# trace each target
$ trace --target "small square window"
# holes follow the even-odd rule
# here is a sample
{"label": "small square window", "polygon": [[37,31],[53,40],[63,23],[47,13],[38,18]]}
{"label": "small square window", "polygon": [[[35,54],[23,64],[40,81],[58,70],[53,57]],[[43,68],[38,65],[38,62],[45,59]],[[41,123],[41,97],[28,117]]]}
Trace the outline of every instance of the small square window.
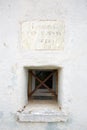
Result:
{"label": "small square window", "polygon": [[29,100],[57,100],[57,96],[58,80],[58,76],[57,78],[58,74],[58,71],[56,70],[29,70],[29,79],[28,90],[29,90],[28,92]]}

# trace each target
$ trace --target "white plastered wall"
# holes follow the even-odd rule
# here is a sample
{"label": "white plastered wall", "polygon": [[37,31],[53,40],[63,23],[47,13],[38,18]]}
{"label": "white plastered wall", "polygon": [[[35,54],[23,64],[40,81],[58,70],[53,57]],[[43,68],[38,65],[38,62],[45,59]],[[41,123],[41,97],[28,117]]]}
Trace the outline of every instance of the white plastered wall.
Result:
{"label": "white plastered wall", "polygon": [[[87,107],[87,59],[87,5],[87,1],[85,0],[28,0],[17,0],[13,1],[9,0],[0,0],[0,130],[10,130],[14,129],[19,130],[26,130],[30,129],[32,130],[36,129],[45,130],[53,129],[58,130],[87,130],[87,113],[86,115]],[[62,102],[66,108],[70,113],[69,120],[67,123],[41,123],[43,124],[37,123],[34,124],[30,123],[18,123],[15,119],[15,115],[18,109],[22,107],[27,103],[27,96],[25,96],[26,90],[27,82],[21,82],[26,80],[27,71],[23,68],[27,66],[32,66],[36,63],[36,66],[49,65],[51,64],[52,66],[56,65],[62,67],[63,71],[61,80],[63,80],[62,84],[63,89],[62,94],[64,98]],[[38,20],[58,20],[64,20],[65,24],[65,34],[64,51],[62,52],[52,51],[54,52],[48,51],[44,52],[44,51],[40,52],[30,51],[27,52],[21,49],[20,45],[21,37],[21,23],[25,21]]]}

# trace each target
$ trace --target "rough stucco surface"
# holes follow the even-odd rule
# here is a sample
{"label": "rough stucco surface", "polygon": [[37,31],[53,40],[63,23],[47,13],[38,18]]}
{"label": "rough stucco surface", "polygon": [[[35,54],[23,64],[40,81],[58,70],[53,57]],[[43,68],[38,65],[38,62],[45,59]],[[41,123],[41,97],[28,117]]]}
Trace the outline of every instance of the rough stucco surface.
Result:
{"label": "rough stucco surface", "polygon": [[[86,61],[87,55],[87,1],[85,0],[28,0],[17,0],[13,1],[9,0],[5,1],[6,0],[0,0],[0,130],[29,130],[27,129],[34,130],[54,130],[52,129],[59,130],[87,130],[87,86],[87,59]],[[26,71],[22,68],[25,66],[35,66],[39,66],[48,65],[57,66],[61,66],[63,69],[63,74],[62,78],[63,84],[62,83],[63,91],[62,104],[67,111],[69,111],[69,120],[65,123],[20,123],[16,121],[16,113],[19,108],[23,107],[27,101],[27,99],[25,95],[26,91],[25,86],[26,86],[25,82],[21,83],[24,80],[26,80]],[[44,52],[44,51],[30,51],[26,51],[22,49],[20,45],[21,37],[21,24],[23,21],[40,20],[56,20],[58,19],[65,21],[65,34],[64,51],[52,51],[54,52],[48,51]]]}

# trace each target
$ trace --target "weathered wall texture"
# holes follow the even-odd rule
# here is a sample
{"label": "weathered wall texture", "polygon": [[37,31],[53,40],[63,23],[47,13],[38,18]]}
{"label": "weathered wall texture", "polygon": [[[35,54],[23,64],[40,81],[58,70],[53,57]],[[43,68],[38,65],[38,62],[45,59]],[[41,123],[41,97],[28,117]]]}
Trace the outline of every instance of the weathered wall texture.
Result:
{"label": "weathered wall texture", "polygon": [[[87,0],[0,0],[0,130],[29,130],[27,129],[34,130],[54,130],[52,129],[59,130],[87,130],[87,78],[86,80],[87,74],[87,59],[86,61],[87,55]],[[65,98],[63,99],[63,103],[67,110],[70,114],[69,116],[69,120],[65,123],[17,123],[15,115],[17,110],[23,106],[27,100],[25,95],[26,91],[25,85],[26,86],[25,82],[22,83],[23,80],[26,80],[26,69],[23,68],[26,66],[39,66],[47,65],[56,66],[61,66],[63,69],[63,75],[62,77],[64,90],[63,94]],[[21,48],[21,24],[25,21],[31,21],[34,20],[63,20],[65,24],[64,48],[64,51],[45,51],[47,52],[41,51],[31,51]]]}

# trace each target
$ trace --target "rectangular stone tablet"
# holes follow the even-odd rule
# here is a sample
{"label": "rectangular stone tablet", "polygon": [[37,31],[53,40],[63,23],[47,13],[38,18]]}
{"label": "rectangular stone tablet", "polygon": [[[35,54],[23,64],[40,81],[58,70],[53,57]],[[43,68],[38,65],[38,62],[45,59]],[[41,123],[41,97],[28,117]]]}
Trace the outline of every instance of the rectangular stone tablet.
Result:
{"label": "rectangular stone tablet", "polygon": [[22,40],[22,47],[26,49],[33,50],[63,50],[64,48],[64,22],[60,21],[32,21],[30,22],[26,22],[22,23],[22,38],[21,36]]}

